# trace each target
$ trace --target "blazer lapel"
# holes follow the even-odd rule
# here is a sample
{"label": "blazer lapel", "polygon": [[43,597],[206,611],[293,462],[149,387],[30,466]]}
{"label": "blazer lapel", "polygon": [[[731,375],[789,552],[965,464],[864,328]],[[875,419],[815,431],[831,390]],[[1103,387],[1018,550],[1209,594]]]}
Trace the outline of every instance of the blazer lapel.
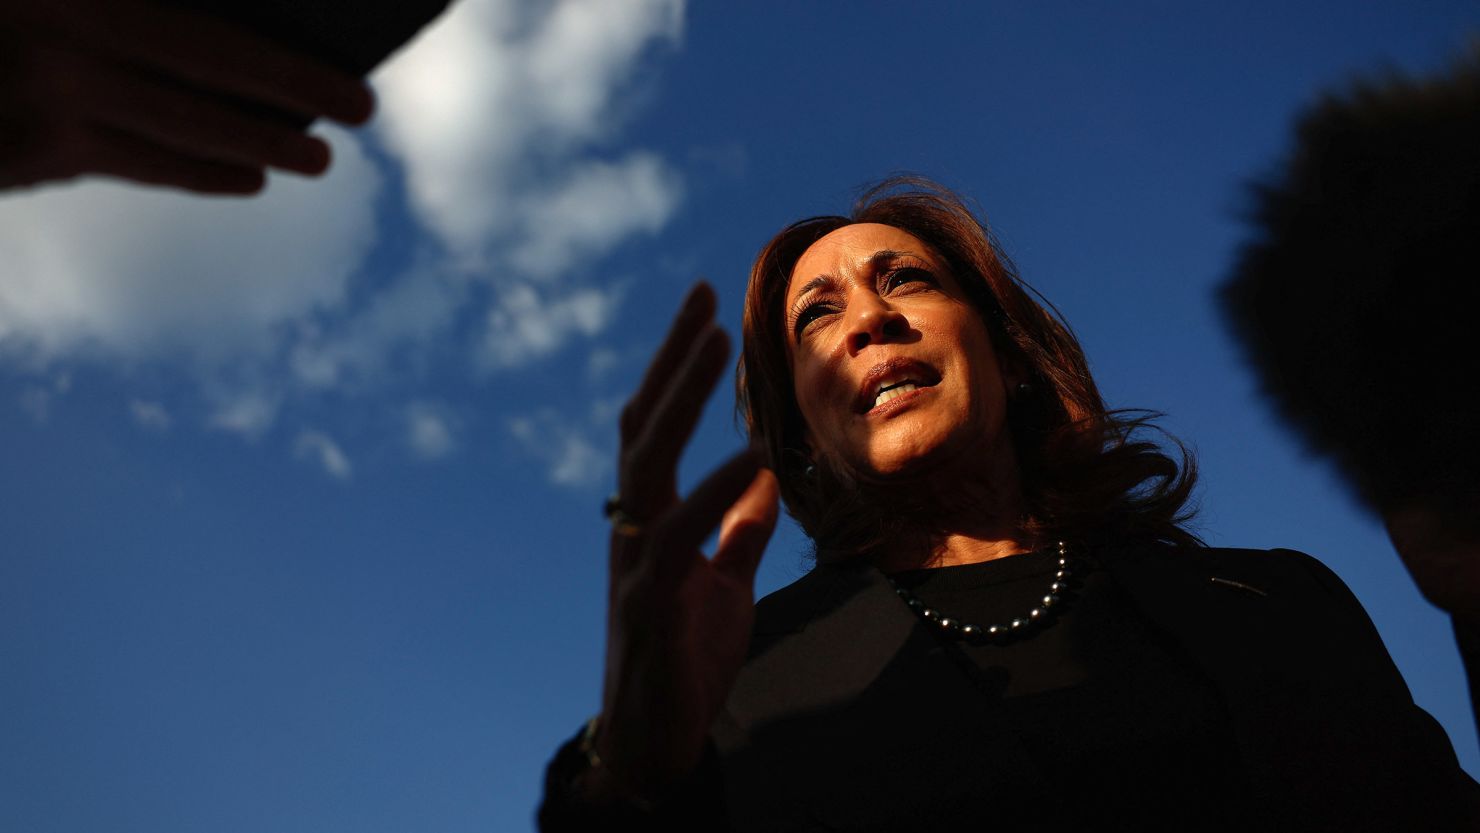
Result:
{"label": "blazer lapel", "polygon": [[1102,560],[1152,623],[1171,634],[1222,693],[1262,820],[1261,829],[1316,830],[1341,819],[1349,830],[1371,830],[1417,817],[1413,810],[1432,789],[1433,761],[1412,754],[1426,745],[1416,742],[1409,716],[1417,712],[1387,654],[1369,623],[1354,621],[1350,610],[1322,589],[1295,554],[1260,551],[1196,550],[1146,550],[1111,554]]}
{"label": "blazer lapel", "polygon": [[804,817],[827,829],[852,829],[897,818],[902,825],[932,810],[933,797],[987,790],[1042,791],[1031,772],[1015,771],[992,784],[960,783],[980,768],[970,765],[990,738],[994,754],[1021,761],[1015,735],[1001,723],[1000,710],[983,709],[983,695],[953,656],[898,598],[881,572],[866,566],[819,566],[791,596],[761,607],[751,655],[712,734],[724,763],[732,824],[737,829],[776,830],[786,821]]}
{"label": "blazer lapel", "polygon": [[805,610],[768,619],[763,608],[759,614],[750,660],[735,686],[729,705],[730,716],[742,726],[757,727],[787,719],[791,714],[824,711],[848,704],[870,685],[912,636],[916,622],[878,571],[866,566],[818,567],[809,578],[808,593],[785,600]]}

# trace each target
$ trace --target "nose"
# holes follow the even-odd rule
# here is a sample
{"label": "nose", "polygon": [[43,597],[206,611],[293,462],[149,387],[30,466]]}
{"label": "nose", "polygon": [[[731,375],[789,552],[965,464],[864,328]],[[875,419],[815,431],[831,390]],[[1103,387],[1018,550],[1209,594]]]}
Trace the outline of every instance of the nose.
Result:
{"label": "nose", "polygon": [[907,332],[908,324],[903,314],[891,307],[884,299],[872,294],[864,294],[850,305],[848,326],[846,338],[849,355],[856,355],[868,345],[897,341]]}

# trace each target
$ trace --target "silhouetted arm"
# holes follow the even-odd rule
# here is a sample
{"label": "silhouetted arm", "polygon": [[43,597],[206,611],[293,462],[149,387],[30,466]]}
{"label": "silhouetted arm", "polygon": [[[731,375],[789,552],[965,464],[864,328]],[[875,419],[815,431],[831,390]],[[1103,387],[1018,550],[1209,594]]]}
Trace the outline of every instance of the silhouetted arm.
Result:
{"label": "silhouetted arm", "polygon": [[1428,600],[1451,615],[1457,643],[1468,678],[1473,714],[1480,728],[1480,497],[1462,496],[1417,501],[1382,512],[1390,538],[1419,589]]}
{"label": "silhouetted arm", "polygon": [[300,126],[320,116],[349,124],[363,123],[373,113],[373,96],[364,81],[212,17],[134,0],[0,0],[0,190],[96,174],[203,193],[248,194],[261,189],[268,167],[314,176],[329,167],[329,148],[322,140],[306,135]]}
{"label": "silhouetted arm", "polygon": [[1466,624],[1455,618],[1453,624],[1461,657],[1464,664],[1468,681],[1472,713],[1475,717],[1478,731],[1480,728],[1480,627]]}

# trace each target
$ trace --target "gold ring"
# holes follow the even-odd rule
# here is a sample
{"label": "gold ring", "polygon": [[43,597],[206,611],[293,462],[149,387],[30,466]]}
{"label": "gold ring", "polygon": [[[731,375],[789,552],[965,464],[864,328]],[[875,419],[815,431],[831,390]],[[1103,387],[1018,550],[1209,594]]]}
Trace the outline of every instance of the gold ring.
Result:
{"label": "gold ring", "polygon": [[620,536],[630,538],[639,536],[642,531],[642,524],[621,506],[619,494],[614,493],[606,499],[603,509],[604,516],[611,522],[614,532]]}

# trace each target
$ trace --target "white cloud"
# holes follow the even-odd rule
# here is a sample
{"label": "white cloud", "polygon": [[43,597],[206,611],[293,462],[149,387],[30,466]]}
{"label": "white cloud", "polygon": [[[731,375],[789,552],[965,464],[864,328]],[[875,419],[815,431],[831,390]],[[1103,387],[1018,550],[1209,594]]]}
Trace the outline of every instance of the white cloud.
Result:
{"label": "white cloud", "polygon": [[605,456],[583,436],[571,434],[562,438],[550,469],[550,480],[558,485],[575,486],[589,485],[596,482],[607,469],[607,461]]}
{"label": "white cloud", "polygon": [[173,421],[168,412],[161,403],[146,400],[134,399],[129,402],[129,410],[136,424],[145,429],[162,432],[168,430],[171,426]]}
{"label": "white cloud", "polygon": [[595,336],[605,328],[620,302],[621,288],[605,290],[590,288],[543,294],[531,284],[515,284],[506,288],[488,314],[480,359],[485,370],[512,367],[552,353],[563,345],[573,335]]}
{"label": "white cloud", "polygon": [[329,476],[342,481],[348,481],[352,475],[352,465],[347,456],[333,439],[322,432],[311,430],[304,430],[299,435],[295,443],[295,456],[301,459],[311,459],[318,463]]}
{"label": "white cloud", "polygon": [[[388,145],[404,157],[410,197],[420,216],[462,262],[479,268],[490,241],[528,232],[527,211],[544,205],[582,179],[581,173],[559,173],[582,160],[580,154],[591,144],[610,135],[616,122],[618,93],[626,88],[642,56],[654,45],[678,40],[683,20],[683,0],[566,0],[551,7],[495,0],[463,0],[425,33],[419,43],[375,76],[382,107],[379,128]],[[666,216],[676,198],[676,180],[656,158],[637,153],[614,167],[643,188],[644,213]],[[624,206],[612,206],[617,212],[599,219],[598,226],[624,227]],[[594,246],[624,233],[595,234]]]}
{"label": "white cloud", "polygon": [[289,357],[290,370],[296,381],[310,388],[326,388],[374,379],[382,373],[389,354],[400,348],[413,348],[434,343],[451,329],[459,308],[467,299],[467,283],[429,266],[415,269],[375,294],[362,309],[350,314],[327,332],[317,328],[304,328]]}
{"label": "white cloud", "polygon": [[259,355],[275,346],[280,324],[342,301],[348,280],[371,245],[374,228],[373,204],[381,178],[350,133],[330,128],[323,132],[335,149],[335,166],[321,181],[276,175],[264,195],[253,199],[206,198],[109,182],[87,181],[0,196],[0,330],[0,349],[43,361],[83,354],[134,359],[164,355],[207,364],[243,355]]}
{"label": "white cloud", "polygon": [[527,453],[545,464],[548,479],[555,484],[568,487],[583,487],[595,484],[609,473],[612,455],[601,450],[581,426],[569,422],[553,411],[543,410],[534,414],[513,418],[508,423],[509,431]]}
{"label": "white cloud", "polygon": [[238,434],[248,439],[254,439],[268,429],[276,418],[282,404],[282,394],[273,391],[256,387],[242,387],[215,394],[215,406],[208,420],[210,427]]}
{"label": "white cloud", "polygon": [[445,457],[453,450],[455,444],[452,418],[443,409],[430,403],[416,402],[408,406],[406,413],[407,442],[414,454],[422,460],[433,460]]}
{"label": "white cloud", "polygon": [[522,212],[522,232],[510,259],[524,273],[540,277],[552,277],[565,273],[571,266],[635,234],[655,232],[665,224],[676,207],[680,193],[677,177],[654,155],[638,153],[617,164],[593,161],[573,168],[566,180],[544,192],[529,197]]}

